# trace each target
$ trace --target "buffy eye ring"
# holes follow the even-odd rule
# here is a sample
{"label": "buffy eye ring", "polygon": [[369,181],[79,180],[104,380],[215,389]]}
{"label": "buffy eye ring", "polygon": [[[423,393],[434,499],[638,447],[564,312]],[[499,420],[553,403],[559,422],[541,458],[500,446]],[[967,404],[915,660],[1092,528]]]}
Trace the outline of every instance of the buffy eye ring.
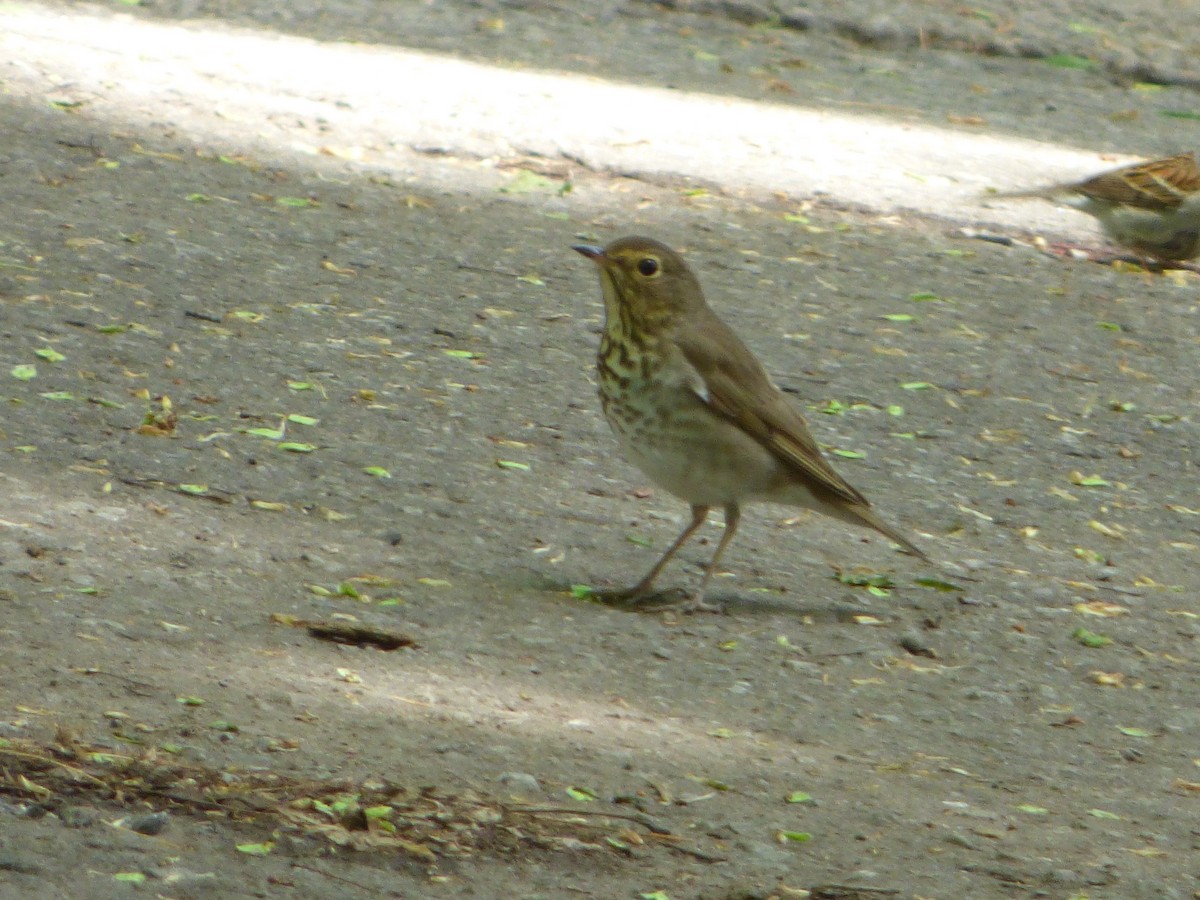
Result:
{"label": "buffy eye ring", "polygon": [[660,266],[658,260],[652,257],[645,257],[640,260],[637,265],[637,269],[641,275],[648,278],[656,275],[660,270]]}

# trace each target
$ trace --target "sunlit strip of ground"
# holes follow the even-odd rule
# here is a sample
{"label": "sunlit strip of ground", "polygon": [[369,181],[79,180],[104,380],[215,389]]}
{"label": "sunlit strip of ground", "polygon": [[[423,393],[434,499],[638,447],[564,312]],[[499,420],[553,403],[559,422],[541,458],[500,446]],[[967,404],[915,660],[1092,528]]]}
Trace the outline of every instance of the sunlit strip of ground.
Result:
{"label": "sunlit strip of ground", "polygon": [[89,112],[130,127],[170,125],[195,138],[290,155],[330,145],[348,148],[363,166],[395,167],[399,153],[415,148],[481,157],[528,153],[581,160],[591,168],[637,174],[694,178],[739,190],[807,197],[819,192],[829,199],[886,212],[898,209],[920,210],[959,221],[1047,227],[1068,231],[1091,228],[1086,218],[1041,203],[982,209],[977,198],[986,187],[1028,186],[1031,172],[1050,178],[1083,176],[1107,165],[1096,154],[1032,141],[973,134],[867,116],[620,84],[576,75],[513,70],[389,47],[324,42],[211,24],[166,24],[123,16],[26,5],[0,7],[0,71],[7,96],[41,103],[61,96],[86,103]]}

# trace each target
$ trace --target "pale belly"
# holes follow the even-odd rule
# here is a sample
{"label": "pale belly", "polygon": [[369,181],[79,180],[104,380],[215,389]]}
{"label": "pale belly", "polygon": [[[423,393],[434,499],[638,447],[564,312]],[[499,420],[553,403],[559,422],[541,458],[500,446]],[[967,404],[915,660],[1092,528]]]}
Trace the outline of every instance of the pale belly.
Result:
{"label": "pale belly", "polygon": [[783,499],[774,496],[789,480],[785,468],[770,452],[735,426],[708,409],[699,398],[685,388],[670,405],[675,411],[668,415],[652,414],[611,401],[605,404],[605,413],[627,459],[644,472],[655,484],[692,505],[718,506],[758,499]]}

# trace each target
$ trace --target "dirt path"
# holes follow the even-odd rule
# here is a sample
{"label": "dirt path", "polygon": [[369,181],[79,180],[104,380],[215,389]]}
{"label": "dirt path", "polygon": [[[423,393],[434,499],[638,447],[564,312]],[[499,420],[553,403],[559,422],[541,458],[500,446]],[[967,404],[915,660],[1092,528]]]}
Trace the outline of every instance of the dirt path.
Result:
{"label": "dirt path", "polygon": [[[837,153],[789,170],[782,198],[735,165],[727,174],[616,154],[587,166],[529,146],[447,145],[449,133],[395,140],[387,123],[421,87],[362,86],[359,106],[340,106],[354,85],[286,84],[296,47],[277,56],[271,83],[184,53],[211,19],[124,60],[97,24],[63,54],[78,6],[16,6],[5,38],[0,109],[0,315],[7,346],[0,451],[0,600],[5,606],[0,881],[2,896],[331,897],[799,897],[819,884],[855,885],[906,897],[1188,898],[1196,894],[1197,676],[1197,279],[1120,271],[961,237],[961,225],[1004,225],[1003,211],[971,218],[965,192],[992,183],[986,147],[1060,138],[1057,160],[1101,163],[1099,152],[1164,153],[1195,144],[1195,120],[1160,115],[1197,106],[1186,84],[1153,91],[1113,83],[1114,60],[1092,71],[887,41],[871,48],[837,35],[836,21],[785,31],[632,3],[602,8],[363,4],[279,20],[251,5],[223,16],[317,39],[357,38],[502,62],[497,84],[518,64],[731,95],[802,118],[805,104],[843,116],[869,95],[874,126],[963,133],[963,170],[940,179],[893,160],[887,165],[905,195],[852,196]],[[589,379],[601,308],[594,274],[569,244],[648,232],[686,250],[716,305],[802,406],[842,472],[943,565],[926,567],[857,532],[767,506],[749,511],[716,589],[728,616],[631,615],[576,599],[571,586],[630,582],[673,536],[686,509],[616,457]],[[358,624],[405,635],[417,645],[389,652],[316,640],[296,620]],[[1096,236],[1089,220],[1038,208],[1027,219],[1084,241]],[[691,585],[719,533],[716,523],[665,580]],[[163,4],[119,21],[165,28],[178,9]],[[1087,49],[1023,18],[1049,52]],[[64,32],[30,37],[50,9]],[[1167,49],[1125,48],[1170,68]],[[901,38],[928,10],[896,14]],[[874,593],[850,583],[879,575],[891,585]],[[1101,27],[1102,4],[1071,20]]]}

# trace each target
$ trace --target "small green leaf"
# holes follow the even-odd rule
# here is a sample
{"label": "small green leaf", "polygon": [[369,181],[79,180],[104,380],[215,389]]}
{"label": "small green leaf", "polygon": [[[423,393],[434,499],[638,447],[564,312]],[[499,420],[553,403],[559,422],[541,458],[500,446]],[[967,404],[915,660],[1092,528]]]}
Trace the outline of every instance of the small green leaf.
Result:
{"label": "small green leaf", "polygon": [[471,360],[479,358],[481,355],[472,351],[457,349],[442,349],[444,354],[451,357]]}
{"label": "small green leaf", "polygon": [[238,725],[226,720],[214,720],[209,727],[215,730],[227,733],[239,733],[240,729]]}
{"label": "small green leaf", "polygon": [[571,787],[567,787],[566,792],[571,798],[581,802],[595,802],[598,798],[594,791],[587,788]]}
{"label": "small green leaf", "polygon": [[272,440],[279,440],[283,438],[285,434],[285,430],[282,426],[278,428],[258,427],[245,429],[245,433],[250,435],[263,437]]}
{"label": "small green leaf", "polygon": [[900,385],[903,390],[922,390],[929,389],[933,387],[932,383],[921,381],[911,382],[903,383]]}
{"label": "small green leaf", "polygon": [[525,471],[529,471],[531,467],[527,464],[509,460],[497,459],[495,464],[499,467],[505,469],[513,469]]}
{"label": "small green leaf", "polygon": [[206,701],[202,698],[193,696],[180,696],[175,699],[180,705],[195,707],[205,705]]}
{"label": "small green leaf", "polygon": [[1200,121],[1200,112],[1180,110],[1160,110],[1159,114],[1165,117],[1175,119],[1193,121]]}
{"label": "small green leaf", "polygon": [[812,837],[811,833],[785,830],[779,832],[780,840],[786,842],[806,842],[810,841]]}
{"label": "small green leaf", "polygon": [[108,334],[122,333],[130,330],[131,326],[129,323],[98,325],[97,330],[99,333]]}
{"label": "small green leaf", "polygon": [[810,804],[815,802],[813,797],[808,793],[800,791],[794,791],[786,797],[786,802],[790,804]]}
{"label": "small green leaf", "polygon": [[924,577],[915,579],[914,583],[920,586],[943,592],[965,591],[963,587],[944,581],[934,578]]}
{"label": "small green leaf", "polygon": [[36,356],[49,362],[55,363],[63,361],[66,357],[53,348],[47,347],[35,351]]}
{"label": "small green leaf", "polygon": [[648,548],[653,545],[651,539],[640,535],[627,534],[625,537],[625,541],[639,546]]}
{"label": "small green leaf", "polygon": [[1133,727],[1120,727],[1119,729],[1121,733],[1127,736],[1141,738],[1148,738],[1153,736],[1151,732],[1141,728]]}
{"label": "small green leaf", "polygon": [[911,314],[899,313],[894,314],[886,314],[880,317],[886,320],[896,322],[908,322],[913,321],[917,318]]}
{"label": "small green leaf", "polygon": [[302,453],[309,453],[317,450],[317,445],[301,442],[282,442],[277,445],[279,449],[289,452]]}
{"label": "small green leaf", "polygon": [[1095,68],[1095,62],[1089,58],[1068,54],[1054,54],[1044,58],[1044,62],[1052,66],[1062,68],[1080,70],[1089,70]]}
{"label": "small green leaf", "polygon": [[208,203],[211,199],[208,195],[196,192],[188,194],[185,199],[189,202],[202,203]]}
{"label": "small green leaf", "polygon": [[180,484],[176,487],[180,492],[193,495],[202,495],[207,493],[209,489],[207,485],[199,484]]}
{"label": "small green leaf", "polygon": [[641,893],[639,896],[641,900],[670,900],[669,896],[665,891],[657,890],[651,892]]}
{"label": "small green leaf", "polygon": [[519,194],[537,192],[556,193],[559,187],[558,183],[528,170],[521,169],[509,183],[499,188],[499,192],[509,194]]}
{"label": "small green leaf", "polygon": [[389,471],[383,467],[375,466],[367,466],[362,470],[367,474],[376,477],[388,479],[392,477]]}
{"label": "small green leaf", "polygon": [[899,417],[903,416],[905,411],[903,406],[893,404],[886,407],[886,411],[890,416]]}
{"label": "small green leaf", "polygon": [[388,805],[382,805],[364,808],[362,812],[367,819],[384,819],[391,815],[393,811],[392,807]]}
{"label": "small green leaf", "polygon": [[888,575],[884,573],[840,572],[835,575],[835,579],[841,583],[853,586],[872,587],[886,589],[894,587],[894,583]]}
{"label": "small green leaf", "polygon": [[298,208],[320,206],[319,202],[310,198],[294,197],[276,197],[276,203],[286,207]]}
{"label": "small green leaf", "polygon": [[1096,808],[1088,810],[1089,815],[1098,818],[1110,820],[1121,820],[1122,817],[1114,813],[1104,810]]}
{"label": "small green leaf", "polygon": [[718,728],[708,732],[708,735],[720,739],[728,739],[734,736],[733,732],[727,728]]}
{"label": "small green leaf", "polygon": [[[121,409],[125,408],[125,404],[102,397],[89,397],[87,402],[106,408],[110,408]],[[209,418],[216,418],[213,416]]]}
{"label": "small green leaf", "polygon": [[544,286],[545,282],[540,278],[533,274],[518,276],[516,280],[538,286]]}
{"label": "small green leaf", "polygon": [[261,322],[264,318],[264,314],[246,310],[235,310],[228,315],[233,318],[254,323]]}
{"label": "small green leaf", "polygon": [[1072,632],[1071,637],[1083,645],[1090,648],[1102,648],[1113,643],[1113,639],[1103,635],[1095,633],[1083,627],[1079,627]]}
{"label": "small green leaf", "polygon": [[353,584],[349,582],[343,582],[338,585],[336,593],[341,596],[345,596],[354,599],[361,599],[361,594]]}
{"label": "small green leaf", "polygon": [[21,364],[13,367],[10,372],[13,377],[19,380],[27,381],[37,377],[37,369],[35,365],[29,364]]}
{"label": "small green leaf", "polygon": [[316,418],[299,414],[290,414],[286,417],[288,421],[297,424],[309,426],[314,426],[318,424],[320,420]]}
{"label": "small green leaf", "polygon": [[859,451],[840,449],[835,448],[830,452],[840,457],[851,459],[861,459],[866,458],[866,454]]}
{"label": "small green leaf", "polygon": [[311,382],[297,381],[288,381],[286,386],[290,389],[295,391],[314,390],[315,386]]}
{"label": "small green leaf", "polygon": [[1029,804],[1021,804],[1016,807],[1020,811],[1033,815],[1046,815],[1049,811],[1048,809],[1040,806]]}
{"label": "small green leaf", "polygon": [[316,584],[308,584],[307,587],[310,592],[317,596],[330,597],[334,595],[334,592],[324,586]]}
{"label": "small green leaf", "polygon": [[272,840],[260,843],[247,843],[235,845],[237,850],[248,855],[257,856],[265,856],[271,853],[275,844]]}
{"label": "small green leaf", "polygon": [[68,391],[54,391],[41,393],[40,396],[46,399],[58,401],[74,401],[80,399],[75,395]]}
{"label": "small green leaf", "polygon": [[1122,328],[1119,324],[1103,321],[1097,323],[1100,328],[1112,331],[1122,331]]}
{"label": "small green leaf", "polygon": [[141,872],[120,872],[112,874],[113,879],[120,882],[140,884],[146,881],[147,875]]}
{"label": "small green leaf", "polygon": [[417,579],[419,584],[432,587],[448,587],[452,586],[450,581],[445,579],[428,577],[422,577]]}
{"label": "small green leaf", "polygon": [[570,593],[573,598],[583,600],[591,598],[595,592],[593,588],[588,585],[582,584],[573,584],[570,589]]}
{"label": "small green leaf", "polygon": [[922,291],[910,294],[909,300],[916,302],[933,302],[943,300],[940,296],[931,292]]}

